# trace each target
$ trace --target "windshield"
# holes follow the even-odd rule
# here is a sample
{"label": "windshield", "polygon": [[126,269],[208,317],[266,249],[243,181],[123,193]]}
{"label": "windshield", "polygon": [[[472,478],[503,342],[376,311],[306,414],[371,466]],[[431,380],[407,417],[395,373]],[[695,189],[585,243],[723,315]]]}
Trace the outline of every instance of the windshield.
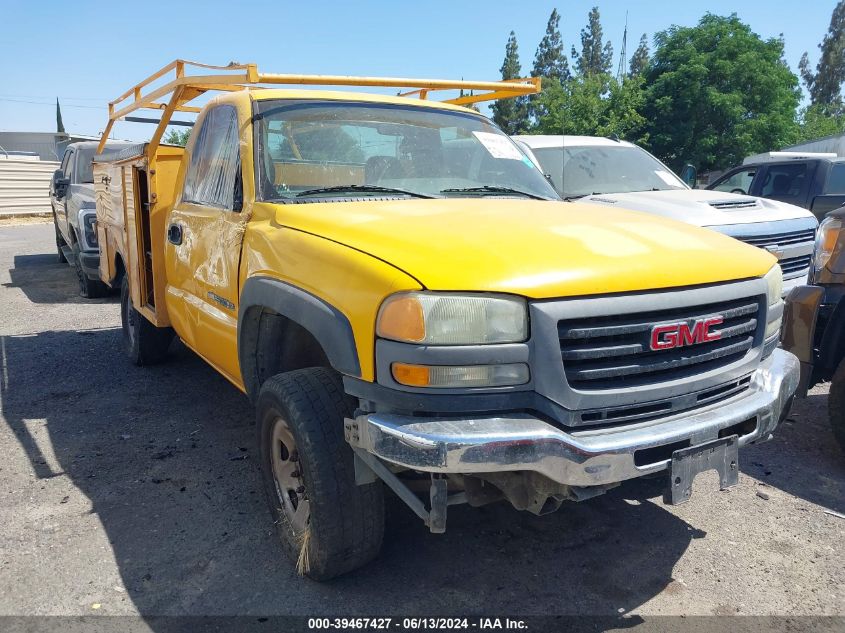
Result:
{"label": "windshield", "polygon": [[545,172],[549,174],[558,192],[565,198],[597,194],[624,193],[642,191],[687,189],[686,185],[653,156],[638,147],[621,145],[617,146],[581,146],[550,148],[540,148],[532,150]]}
{"label": "windshield", "polygon": [[[93,159],[95,155],[97,144],[86,144],[74,146],[76,154],[73,177],[74,183],[79,184],[93,184]],[[132,143],[114,142],[110,142],[105,145],[104,152],[121,150],[132,145]]]}
{"label": "windshield", "polygon": [[76,150],[76,159],[75,170],[76,168],[75,181],[78,183],[93,183],[93,167],[92,163],[96,147],[81,147]]}
{"label": "windshield", "polygon": [[375,196],[438,197],[523,195],[557,200],[557,195],[542,174],[509,137],[480,115],[414,106],[328,101],[298,101],[262,100],[257,102],[255,129],[258,158],[256,165],[259,200],[277,200]]}

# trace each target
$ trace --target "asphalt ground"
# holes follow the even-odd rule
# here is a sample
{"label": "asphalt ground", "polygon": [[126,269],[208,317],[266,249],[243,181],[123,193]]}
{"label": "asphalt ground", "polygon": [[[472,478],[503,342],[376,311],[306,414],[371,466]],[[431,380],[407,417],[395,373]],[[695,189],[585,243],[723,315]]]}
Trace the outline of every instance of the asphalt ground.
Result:
{"label": "asphalt ground", "polygon": [[254,439],[254,413],[246,397],[187,349],[176,343],[169,363],[151,368],[131,367],[121,353],[118,298],[87,300],[78,296],[73,270],[56,262],[52,224],[0,227],[0,615],[378,615],[588,614],[593,615],[845,615],[845,519],[825,512],[845,513],[845,456],[835,444],[827,422],[825,385],[797,404],[773,441],[741,451],[741,484],[720,493],[715,471],[697,477],[691,502],[674,508],[663,505],[654,481],[629,483],[605,495],[539,518],[501,504],[480,508],[450,507],[447,533],[434,536],[397,500],[390,501],[383,554],[366,568],[323,585],[298,576],[277,542],[259,478]]}

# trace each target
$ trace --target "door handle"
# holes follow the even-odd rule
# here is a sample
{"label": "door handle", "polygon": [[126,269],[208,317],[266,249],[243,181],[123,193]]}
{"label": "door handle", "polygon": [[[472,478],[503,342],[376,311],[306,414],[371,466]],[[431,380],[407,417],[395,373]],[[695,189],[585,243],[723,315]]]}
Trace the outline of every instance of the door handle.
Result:
{"label": "door handle", "polygon": [[176,245],[180,245],[183,240],[183,231],[181,225],[174,223],[169,225],[167,234],[167,238],[170,243]]}

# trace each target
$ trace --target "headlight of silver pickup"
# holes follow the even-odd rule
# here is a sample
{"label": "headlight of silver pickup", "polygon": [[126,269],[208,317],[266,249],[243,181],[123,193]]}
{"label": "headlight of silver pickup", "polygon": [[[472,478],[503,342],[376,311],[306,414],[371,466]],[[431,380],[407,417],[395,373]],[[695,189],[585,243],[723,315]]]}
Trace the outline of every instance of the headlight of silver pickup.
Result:
{"label": "headlight of silver pickup", "polygon": [[92,207],[83,207],[79,212],[78,218],[80,231],[87,250],[93,250],[98,248],[98,239],[96,227],[96,210]]}
{"label": "headlight of silver pickup", "polygon": [[504,295],[414,292],[407,292],[393,295],[384,301],[379,312],[376,331],[379,337],[403,342],[427,345],[476,345],[524,342],[528,336],[527,302],[523,299]]}
{"label": "headlight of silver pickup", "polygon": [[764,358],[770,354],[776,346],[777,339],[780,332],[783,312],[783,301],[782,297],[783,285],[783,278],[782,271],[779,265],[775,265],[765,276],[767,284],[767,320],[764,337]]}

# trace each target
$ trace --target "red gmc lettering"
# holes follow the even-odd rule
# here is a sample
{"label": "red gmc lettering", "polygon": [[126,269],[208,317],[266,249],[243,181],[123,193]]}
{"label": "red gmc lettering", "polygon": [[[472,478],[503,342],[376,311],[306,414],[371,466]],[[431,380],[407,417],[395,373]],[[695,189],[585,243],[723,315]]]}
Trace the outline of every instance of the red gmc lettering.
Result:
{"label": "red gmc lettering", "polygon": [[652,350],[670,349],[704,343],[721,339],[721,331],[710,331],[710,328],[723,323],[723,317],[712,317],[707,319],[696,321],[692,327],[686,322],[662,325],[652,328],[650,346]]}

